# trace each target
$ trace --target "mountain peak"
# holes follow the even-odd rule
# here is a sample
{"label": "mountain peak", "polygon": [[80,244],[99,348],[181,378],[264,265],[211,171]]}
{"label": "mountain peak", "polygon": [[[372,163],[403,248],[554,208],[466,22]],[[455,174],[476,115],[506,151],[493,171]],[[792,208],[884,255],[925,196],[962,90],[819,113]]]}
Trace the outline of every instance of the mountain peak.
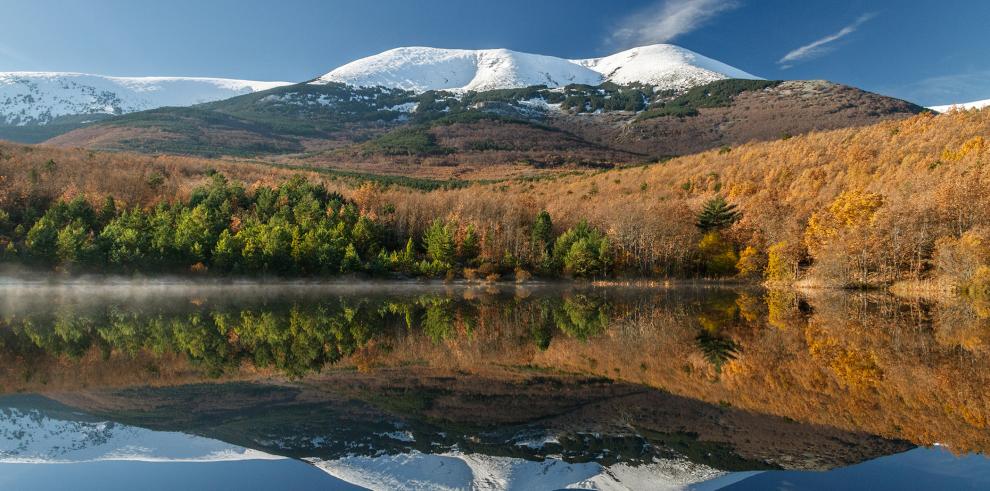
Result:
{"label": "mountain peak", "polygon": [[506,49],[451,49],[413,46],[396,48],[348,63],[316,79],[315,84],[337,82],[357,86],[380,86],[420,92],[430,90],[475,91],[543,85],[557,87],[573,84],[597,85],[609,81],[621,84],[641,83],[663,89],[681,90],[726,78],[758,79],[755,76],[718,61],[674,45],[658,44],[634,48],[601,58],[571,60],[557,57],[513,51]]}

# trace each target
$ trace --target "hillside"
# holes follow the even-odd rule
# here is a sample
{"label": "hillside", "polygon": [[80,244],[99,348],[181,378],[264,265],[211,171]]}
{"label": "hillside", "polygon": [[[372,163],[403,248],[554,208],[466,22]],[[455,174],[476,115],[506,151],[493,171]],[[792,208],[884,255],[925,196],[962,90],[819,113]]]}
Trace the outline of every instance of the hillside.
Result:
{"label": "hillside", "polygon": [[[805,278],[837,285],[882,285],[901,280],[947,276],[966,283],[983,262],[981,249],[965,249],[965,244],[978,243],[988,222],[978,211],[990,204],[982,190],[989,177],[982,163],[990,151],[990,111],[956,111],[938,116],[928,113],[905,119],[722,148],[654,164],[611,170],[590,170],[479,182],[394,178],[366,174],[306,171],[307,177],[349,197],[384,229],[383,246],[401,248],[406,238],[420,238],[436,217],[449,219],[458,235],[470,224],[482,241],[478,259],[490,269],[508,275],[517,264],[529,269],[541,269],[539,253],[533,249],[530,230],[537,210],[548,209],[556,236],[586,220],[608,238],[608,274],[680,276],[746,274],[786,281]],[[188,198],[196,185],[209,182],[208,174],[216,170],[246,183],[250,189],[274,185],[293,175],[292,169],[259,163],[215,161],[3,145],[0,171],[5,183],[0,201],[10,216],[5,233],[18,244],[23,240],[13,227],[23,219],[22,235],[39,213],[28,211],[53,199],[82,195],[99,204],[108,193],[129,205]],[[695,227],[697,212],[715,193],[721,193],[742,212],[742,219],[720,234],[719,248],[735,261],[744,250],[751,263],[713,264],[712,250],[699,245],[704,234]],[[954,265],[968,256],[969,266]]]}
{"label": "hillside", "polygon": [[[755,140],[771,140],[812,131],[863,125],[890,118],[904,118],[924,110],[914,104],[827,82],[789,82],[725,79],[687,90],[656,92],[642,86],[605,84],[598,86],[570,85],[559,90],[541,87],[456,94],[432,91],[422,93],[378,87],[360,88],[335,83],[294,85],[189,108],[167,108],[118,117],[51,139],[48,144],[65,147],[216,156],[257,156],[282,163],[445,178],[508,177],[534,169],[595,168],[645,162]],[[396,148],[395,140],[406,141]]]}

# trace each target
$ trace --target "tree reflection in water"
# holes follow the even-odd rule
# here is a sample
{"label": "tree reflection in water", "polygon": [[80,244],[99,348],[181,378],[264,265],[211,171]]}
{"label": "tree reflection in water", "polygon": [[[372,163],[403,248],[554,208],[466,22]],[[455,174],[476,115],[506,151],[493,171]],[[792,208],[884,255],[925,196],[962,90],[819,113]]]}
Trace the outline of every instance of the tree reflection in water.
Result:
{"label": "tree reflection in water", "polygon": [[216,379],[305,378],[350,369],[426,367],[452,374],[515,373],[511,377],[581,374],[657,388],[692,399],[924,444],[943,443],[957,451],[990,450],[990,396],[984,389],[990,381],[990,317],[982,304],[964,301],[939,303],[863,293],[735,290],[702,288],[644,289],[602,288],[430,288],[376,292],[296,291],[289,294],[233,294],[221,288],[135,297],[13,292],[0,305],[0,384],[4,392],[56,390],[85,386],[167,385]]}

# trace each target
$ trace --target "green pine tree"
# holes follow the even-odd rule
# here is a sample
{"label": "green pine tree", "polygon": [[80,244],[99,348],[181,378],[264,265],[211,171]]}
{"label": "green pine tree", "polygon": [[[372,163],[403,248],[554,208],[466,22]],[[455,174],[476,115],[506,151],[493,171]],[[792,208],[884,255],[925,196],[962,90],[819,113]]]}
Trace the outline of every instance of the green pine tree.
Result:
{"label": "green pine tree", "polygon": [[458,255],[462,264],[471,264],[478,257],[480,250],[480,244],[478,235],[475,230],[474,225],[470,224],[467,228],[459,248]]}
{"label": "green pine tree", "polygon": [[343,273],[360,271],[361,267],[361,261],[356,248],[353,243],[349,243],[346,248],[341,265],[341,272]]}
{"label": "green pine tree", "polygon": [[533,245],[537,252],[549,253],[553,244],[553,226],[551,217],[547,211],[543,210],[537,216],[533,224],[531,238]]}
{"label": "green pine tree", "polygon": [[103,227],[117,216],[116,204],[113,197],[108,195],[105,199],[103,206],[100,211],[98,217],[98,221]]}
{"label": "green pine tree", "polygon": [[699,214],[696,225],[702,232],[706,232],[728,228],[741,218],[741,213],[736,210],[736,205],[730,204],[721,195],[718,195],[708,200]]}
{"label": "green pine tree", "polygon": [[434,220],[424,235],[424,247],[430,259],[434,262],[449,265],[453,263],[455,250],[455,246],[451,227],[438,218]]}

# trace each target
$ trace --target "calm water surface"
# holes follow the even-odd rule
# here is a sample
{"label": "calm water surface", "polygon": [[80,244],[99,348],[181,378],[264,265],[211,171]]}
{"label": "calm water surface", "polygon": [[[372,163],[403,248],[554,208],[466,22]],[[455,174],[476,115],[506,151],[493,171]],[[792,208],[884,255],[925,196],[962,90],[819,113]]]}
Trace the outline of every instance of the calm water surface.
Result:
{"label": "calm water surface", "polygon": [[0,489],[110,489],[969,489],[990,489],[990,396],[990,307],[979,303],[907,301],[881,294],[815,293],[698,287],[654,288],[392,284],[328,285],[276,284],[193,285],[181,283],[80,282],[52,285],[0,281]]}

